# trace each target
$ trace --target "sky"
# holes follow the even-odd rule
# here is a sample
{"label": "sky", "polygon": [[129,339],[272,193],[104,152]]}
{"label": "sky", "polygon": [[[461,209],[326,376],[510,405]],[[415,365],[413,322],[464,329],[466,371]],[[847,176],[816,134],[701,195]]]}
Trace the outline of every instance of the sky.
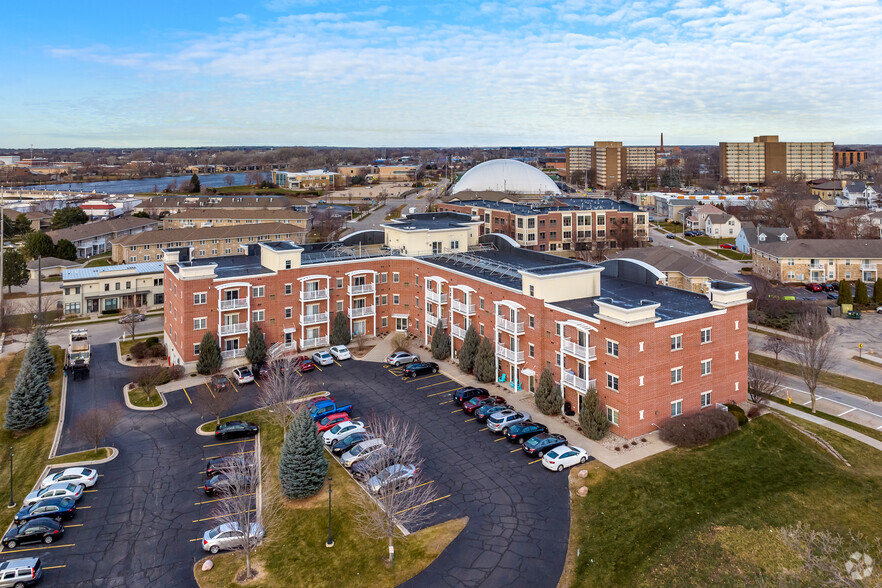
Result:
{"label": "sky", "polygon": [[663,131],[668,144],[712,144],[722,141],[749,141],[757,134],[778,134],[782,140],[831,140],[841,144],[882,143],[882,5],[879,0],[696,0],[590,1],[586,0],[334,2],[326,0],[175,1],[157,0],[145,3],[51,0],[5,3],[0,21],[0,147],[137,147],[235,145],[432,146],[585,145],[597,140],[621,140],[627,145],[656,145]]}

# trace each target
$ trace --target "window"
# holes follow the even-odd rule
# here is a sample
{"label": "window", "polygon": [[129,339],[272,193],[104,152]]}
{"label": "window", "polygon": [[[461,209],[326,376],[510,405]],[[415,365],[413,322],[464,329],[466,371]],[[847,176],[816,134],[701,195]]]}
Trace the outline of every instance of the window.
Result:
{"label": "window", "polygon": [[343,302],[342,300],[338,300],[337,303],[337,312],[343,312]]}
{"label": "window", "polygon": [[385,316],[381,318],[381,327],[385,327],[384,328],[388,326],[388,317],[385,317]]}
{"label": "window", "polygon": [[137,261],[137,256],[130,256],[130,263],[136,263]]}
{"label": "window", "polygon": [[607,417],[609,422],[613,425],[618,426],[619,424],[619,410],[607,406]]}
{"label": "window", "polygon": [[284,285],[286,295],[291,295],[292,293],[292,284],[289,283]]}
{"label": "window", "polygon": [[534,328],[534,316],[529,314],[528,319],[529,328]]}
{"label": "window", "polygon": [[252,318],[253,322],[263,322],[265,319],[265,311],[263,310],[254,310],[252,313]]}
{"label": "window", "polygon": [[385,306],[388,302],[388,296],[386,295],[382,295],[380,298],[380,304]]}
{"label": "window", "polygon": [[163,278],[153,279],[154,284],[152,285],[157,286],[162,286],[163,284]]}
{"label": "window", "polygon": [[198,356],[200,352],[200,345],[199,343],[195,343],[193,348],[194,350],[194,355],[196,355]]}
{"label": "window", "polygon": [[671,402],[671,417],[676,417],[682,415],[682,399]]}
{"label": "window", "polygon": [[121,289],[121,284],[120,282],[116,282],[115,285],[115,290],[117,290],[117,291]]}
{"label": "window", "polygon": [[485,298],[481,297],[479,299],[479,308],[482,310],[484,310],[484,299]]}
{"label": "window", "polygon": [[613,374],[607,373],[607,388],[615,391],[619,391],[619,377]]}
{"label": "window", "polygon": [[387,283],[387,273],[385,272],[380,274],[380,283],[384,284]]}
{"label": "window", "polygon": [[534,346],[533,344],[529,344],[529,357],[533,358],[535,357],[534,352]]}
{"label": "window", "polygon": [[532,297],[536,296],[535,295],[535,290],[534,285],[530,285],[529,288],[529,295]]}
{"label": "window", "polygon": [[291,269],[292,267],[292,261],[290,260],[285,260],[285,263],[284,268],[287,269]]}
{"label": "window", "polygon": [[264,297],[265,290],[265,286],[254,286],[252,289],[252,296],[255,298],[260,298]]}
{"label": "window", "polygon": [[483,336],[484,336],[484,325],[482,322],[480,325],[480,335]]}
{"label": "window", "polygon": [[399,283],[399,273],[397,272],[393,272],[392,277],[392,282],[395,283]]}
{"label": "window", "polygon": [[681,334],[671,336],[671,351],[676,351],[682,349],[682,334]]}
{"label": "window", "polygon": [[207,320],[206,316],[201,318],[194,318],[194,330],[205,330],[207,327]]}
{"label": "window", "polygon": [[701,360],[701,376],[710,375],[711,373],[711,359]]}
{"label": "window", "polygon": [[231,249],[229,248],[225,248],[225,254],[227,255],[231,254]]}
{"label": "window", "polygon": [[711,391],[701,393],[700,401],[700,407],[703,408],[711,406]]}
{"label": "window", "polygon": [[619,344],[618,342],[607,339],[607,354],[614,357],[619,357]]}
{"label": "window", "polygon": [[285,318],[287,319],[291,319],[293,315],[292,311],[292,307],[287,307],[284,309],[285,313]]}
{"label": "window", "polygon": [[343,286],[343,278],[337,278],[336,283],[336,288],[342,288]]}
{"label": "window", "polygon": [[459,249],[459,244],[458,240],[454,240],[450,242],[450,247],[452,251],[455,251]]}
{"label": "window", "polygon": [[201,293],[194,293],[194,300],[193,304],[196,305],[207,304],[207,293],[203,292]]}
{"label": "window", "polygon": [[393,305],[397,305],[400,304],[400,299],[398,294],[393,294]]}
{"label": "window", "polygon": [[682,367],[679,367],[671,369],[671,384],[682,383]]}
{"label": "window", "polygon": [[559,352],[555,352],[555,365],[561,367],[563,367],[563,360],[561,355]]}
{"label": "window", "polygon": [[705,329],[701,329],[701,344],[710,343],[711,341],[711,328],[703,328]]}

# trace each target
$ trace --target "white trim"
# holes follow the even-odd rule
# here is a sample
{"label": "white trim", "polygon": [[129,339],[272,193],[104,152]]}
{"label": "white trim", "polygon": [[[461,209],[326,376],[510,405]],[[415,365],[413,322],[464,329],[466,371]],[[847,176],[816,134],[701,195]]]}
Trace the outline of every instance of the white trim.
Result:
{"label": "white trim", "polygon": [[290,328],[285,328],[283,329],[283,333],[294,333],[296,332],[296,328],[294,327],[288,327]]}
{"label": "white trim", "polygon": [[616,261],[626,261],[631,262],[645,269],[654,275],[661,280],[665,280],[666,278],[665,274],[653,266],[643,261],[625,257],[618,257],[613,259]]}
{"label": "white trim", "polygon": [[719,316],[726,314],[726,308],[705,313],[681,318],[655,322],[654,325],[656,328],[689,322],[698,319]]}
{"label": "white trim", "polygon": [[394,318],[398,318],[409,319],[411,315],[407,314],[397,313],[390,315]]}
{"label": "white trim", "polygon": [[322,279],[329,279],[332,277],[328,275],[322,275],[316,274],[314,275],[310,275],[298,278],[298,281],[303,282],[312,281]]}
{"label": "white trim", "polygon": [[466,285],[454,284],[450,284],[448,288],[459,290],[465,294],[476,293],[476,290]]}
{"label": "white trim", "polygon": [[345,276],[353,276],[363,274],[372,274],[376,275],[380,273],[375,270],[363,269],[358,270],[354,270],[346,273]]}
{"label": "white trim", "polygon": [[554,321],[557,323],[562,325],[560,326],[571,326],[577,329],[593,331],[598,332],[598,329],[584,322],[573,319],[569,319],[562,321]]}
{"label": "white trim", "polygon": [[438,276],[425,276],[425,280],[428,281],[439,282],[444,284],[448,283],[448,280],[442,277]]}
{"label": "white trim", "polygon": [[215,286],[218,291],[229,288],[238,287],[243,287],[250,288],[253,284],[249,282],[231,282],[226,284]]}
{"label": "white trim", "polygon": [[524,306],[521,305],[516,302],[509,300],[500,300],[498,301],[494,301],[495,304],[506,306],[513,309],[520,310],[526,310]]}
{"label": "white trim", "polygon": [[536,374],[534,370],[527,368],[522,370],[521,369],[521,374],[527,376],[535,376]]}
{"label": "white trim", "polygon": [[[485,235],[491,235],[502,238],[505,241],[510,245],[517,248],[521,248],[521,246],[518,242],[507,235],[500,233],[488,233]],[[484,224],[483,218],[478,224]],[[518,216],[524,216],[522,215],[515,215]],[[475,220],[471,222],[476,222]]]}

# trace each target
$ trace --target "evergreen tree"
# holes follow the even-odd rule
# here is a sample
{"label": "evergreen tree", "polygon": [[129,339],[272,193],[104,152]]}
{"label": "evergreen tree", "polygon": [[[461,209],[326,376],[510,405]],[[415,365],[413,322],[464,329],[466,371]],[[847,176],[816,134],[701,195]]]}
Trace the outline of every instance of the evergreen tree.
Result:
{"label": "evergreen tree", "polygon": [[855,291],[854,302],[859,305],[865,305],[869,304],[869,298],[867,288],[865,283],[860,278],[856,283]]}
{"label": "evergreen tree", "polygon": [[191,178],[189,184],[189,193],[199,193],[201,190],[201,183],[198,176],[195,172]]}
{"label": "evergreen tree", "polygon": [[301,407],[295,414],[286,434],[279,459],[279,477],[282,494],[289,499],[299,499],[315,495],[322,487],[327,474],[328,462],[324,455],[323,443],[313,419],[305,407]]}
{"label": "evergreen tree", "polygon": [[59,239],[58,243],[55,244],[54,256],[61,259],[72,261],[76,261],[77,257],[77,250],[71,241],[64,239]]}
{"label": "evergreen tree", "polygon": [[468,374],[473,369],[476,355],[480,342],[479,336],[473,324],[470,324],[467,330],[458,356],[460,369]]}
{"label": "evergreen tree", "polygon": [[484,337],[480,342],[475,359],[473,369],[474,376],[481,382],[492,382],[495,377],[495,364],[493,348],[488,338]]}
{"label": "evergreen tree", "polygon": [[555,385],[552,374],[550,369],[545,368],[540,377],[536,391],[534,400],[537,407],[544,415],[560,415],[563,404],[562,394],[560,387]]}
{"label": "evergreen tree", "polygon": [[23,255],[17,249],[4,252],[3,285],[7,287],[9,292],[11,292],[11,287],[16,286],[24,286],[29,281],[29,273],[27,269],[27,263]]}
{"label": "evergreen tree", "polygon": [[202,375],[208,375],[216,373],[220,369],[223,360],[218,342],[213,333],[207,332],[201,341],[200,346],[200,351],[196,368],[198,373]]}
{"label": "evergreen tree", "polygon": [[245,350],[245,356],[252,365],[260,365],[266,361],[267,353],[267,348],[264,335],[258,324],[253,322],[251,328],[248,341]]}
{"label": "evergreen tree", "polygon": [[48,377],[34,368],[31,362],[34,353],[26,352],[18,373],[13,390],[8,398],[4,426],[7,430],[18,431],[26,431],[42,424],[48,419],[49,409],[45,402],[50,392]]}
{"label": "evergreen tree", "polygon": [[450,349],[451,341],[444,328],[440,324],[435,327],[431,343],[431,352],[434,358],[439,360],[443,360],[448,358],[450,354]]}
{"label": "evergreen tree", "polygon": [[52,217],[50,224],[52,230],[57,230],[67,228],[73,226],[88,223],[89,217],[83,210],[78,207],[73,206],[55,210]]}
{"label": "evergreen tree", "polygon": [[55,373],[56,369],[55,360],[48,343],[44,327],[38,327],[33,334],[28,349],[33,348],[34,359],[33,364],[37,370],[49,376]]}
{"label": "evergreen tree", "polygon": [[349,319],[345,312],[337,312],[335,315],[329,340],[330,345],[347,345],[351,340],[351,335],[349,327]]}
{"label": "evergreen tree", "polygon": [[877,278],[874,284],[873,295],[873,302],[878,305],[882,305],[882,278]]}
{"label": "evergreen tree", "polygon": [[851,287],[848,281],[843,279],[840,283],[838,293],[839,291],[838,300],[838,304],[851,304],[853,301]]}
{"label": "evergreen tree", "polygon": [[600,405],[599,399],[596,390],[592,388],[587,391],[582,400],[582,404],[579,413],[579,422],[584,434],[589,438],[596,441],[602,439],[604,435],[609,431],[610,424],[607,418],[605,408]]}
{"label": "evergreen tree", "polygon": [[24,235],[32,230],[31,221],[27,217],[26,213],[21,213],[15,218],[14,223],[14,230],[16,234]]}
{"label": "evergreen tree", "polygon": [[139,211],[132,214],[132,217],[137,218],[144,218],[149,219],[151,218],[150,214],[145,211]]}
{"label": "evergreen tree", "polygon": [[47,234],[40,231],[34,231],[27,234],[24,239],[21,249],[22,254],[28,259],[35,259],[40,256],[46,257],[51,256],[54,252],[54,245],[52,239]]}

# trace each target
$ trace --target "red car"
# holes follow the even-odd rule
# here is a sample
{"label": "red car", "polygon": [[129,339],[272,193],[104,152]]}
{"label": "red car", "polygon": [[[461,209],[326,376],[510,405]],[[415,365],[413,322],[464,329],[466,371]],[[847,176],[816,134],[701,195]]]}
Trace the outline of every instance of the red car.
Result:
{"label": "red car", "polygon": [[476,396],[463,403],[462,410],[467,414],[474,414],[476,410],[482,406],[489,404],[501,404],[505,402],[504,398],[500,396],[490,396],[484,394]]}
{"label": "red car", "polygon": [[315,367],[312,359],[307,356],[300,356],[296,358],[295,357],[294,362],[295,368],[301,372],[312,371]]}
{"label": "red car", "polygon": [[735,250],[735,246],[731,244],[727,243],[722,243],[720,246],[721,249]]}
{"label": "red car", "polygon": [[349,421],[351,418],[349,414],[345,413],[334,413],[323,418],[317,423],[318,431],[319,433],[323,433],[339,423],[345,421]]}
{"label": "red car", "polygon": [[812,292],[822,292],[824,289],[823,285],[819,283],[810,283],[806,285],[806,289]]}

